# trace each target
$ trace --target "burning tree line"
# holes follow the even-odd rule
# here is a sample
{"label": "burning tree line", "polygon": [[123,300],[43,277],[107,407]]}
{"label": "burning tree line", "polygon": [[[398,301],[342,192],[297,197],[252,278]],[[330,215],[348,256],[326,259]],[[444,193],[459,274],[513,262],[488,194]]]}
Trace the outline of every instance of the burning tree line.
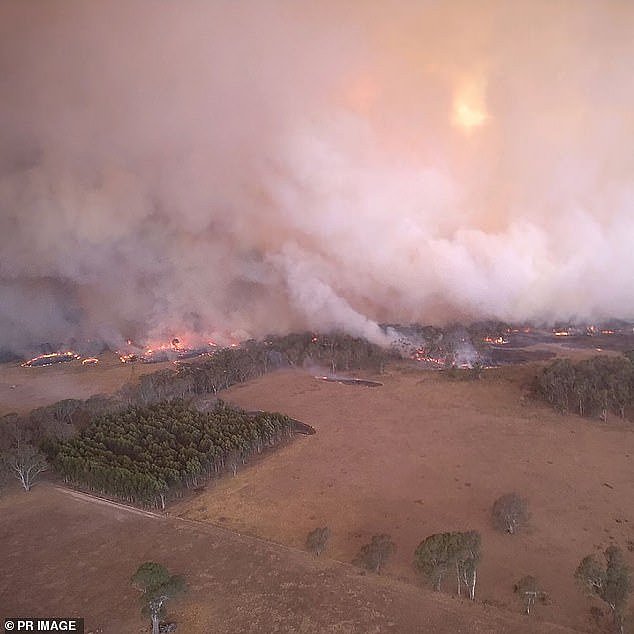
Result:
{"label": "burning tree line", "polygon": [[201,412],[187,406],[181,401],[171,401],[144,407],[131,407],[122,411],[103,415],[94,419],[87,428],[71,439],[55,443],[52,448],[51,457],[54,468],[66,481],[103,494],[115,496],[131,503],[164,508],[167,498],[178,494],[184,488],[192,488],[227,469],[235,469],[251,455],[292,435],[293,423],[291,419],[279,413],[258,413],[254,415],[219,402],[211,412]]}
{"label": "burning tree line", "polygon": [[[57,442],[67,440],[87,429],[96,417],[124,415],[126,411],[181,399],[188,403],[198,395],[214,394],[233,385],[262,375],[274,369],[312,364],[326,364],[333,370],[367,369],[373,371],[381,371],[385,362],[396,355],[364,340],[343,334],[317,335],[311,332],[277,337],[269,337],[264,341],[249,340],[238,346],[221,349],[202,362],[177,364],[174,369],[165,369],[145,375],[128,383],[112,395],[96,394],[87,399],[64,399],[51,405],[34,409],[27,416],[7,415],[0,425],[0,452],[6,456],[12,470],[24,474],[39,472],[46,468],[45,454],[50,458],[54,453]],[[140,483],[134,497],[145,499],[156,488],[154,482],[146,481],[147,493],[141,493],[143,488]],[[28,490],[32,482],[30,478],[24,486]]]}
{"label": "burning tree line", "polygon": [[627,413],[634,405],[634,351],[618,357],[598,356],[573,364],[569,359],[558,359],[548,365],[535,380],[534,392],[562,412],[576,411],[582,416],[599,416],[605,421],[610,411],[624,419]]}
{"label": "burning tree line", "polygon": [[331,371],[361,369],[380,372],[388,360],[397,356],[395,352],[384,349],[363,339],[355,338],[345,334],[317,335],[308,332],[277,337],[270,337],[263,341],[248,340],[239,346],[220,349],[203,361],[179,364],[176,370],[167,369],[141,376],[137,384],[129,384],[119,395],[125,401],[146,404],[172,398],[204,394],[215,394],[234,385],[263,375],[270,371],[284,367],[300,367],[306,364],[326,365]]}

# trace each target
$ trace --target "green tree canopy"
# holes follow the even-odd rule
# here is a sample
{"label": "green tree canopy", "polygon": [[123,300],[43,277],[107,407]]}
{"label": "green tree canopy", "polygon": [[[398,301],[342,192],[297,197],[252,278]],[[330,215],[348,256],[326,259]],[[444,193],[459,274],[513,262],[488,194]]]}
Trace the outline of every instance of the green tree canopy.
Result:
{"label": "green tree canopy", "polygon": [[630,570],[624,559],[622,551],[616,546],[612,545],[604,551],[605,564],[597,560],[594,555],[588,555],[581,561],[575,573],[575,577],[590,594],[595,595],[605,602],[612,611],[617,631],[623,632],[623,620],[625,608],[631,588]]}
{"label": "green tree canopy", "polygon": [[152,634],[159,634],[159,619],[165,615],[165,605],[168,600],[185,592],[186,586],[183,578],[176,575],[171,575],[163,565],[155,562],[145,562],[136,571],[131,580],[134,586],[143,593],[141,599],[143,613],[151,616],[152,626]]}

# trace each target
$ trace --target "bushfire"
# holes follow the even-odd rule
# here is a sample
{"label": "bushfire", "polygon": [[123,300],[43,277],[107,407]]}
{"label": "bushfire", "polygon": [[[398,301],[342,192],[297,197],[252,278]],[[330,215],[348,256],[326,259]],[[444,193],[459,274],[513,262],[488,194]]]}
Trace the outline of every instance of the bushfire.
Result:
{"label": "bushfire", "polygon": [[42,354],[27,361],[22,364],[23,367],[41,367],[75,360],[80,358],[80,356],[74,352],[70,351],[68,352],[58,352],[47,354]]}
{"label": "bushfire", "polygon": [[217,346],[212,340],[203,345],[195,346],[191,346],[183,345],[180,339],[174,338],[168,343],[161,343],[151,344],[144,347],[134,343],[132,340],[127,340],[127,344],[137,351],[117,351],[119,358],[122,363],[132,363],[138,361],[142,363],[158,363],[171,361],[177,363],[182,360],[208,355],[214,352]]}

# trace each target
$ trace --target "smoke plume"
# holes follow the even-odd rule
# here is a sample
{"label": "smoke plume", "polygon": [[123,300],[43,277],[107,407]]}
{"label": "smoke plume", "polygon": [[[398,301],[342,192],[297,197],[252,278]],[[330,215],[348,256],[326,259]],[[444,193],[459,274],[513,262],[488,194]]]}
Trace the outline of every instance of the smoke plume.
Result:
{"label": "smoke plume", "polygon": [[340,329],[381,342],[380,321],[436,323],[487,318],[542,321],[634,316],[634,160],[633,3],[614,0],[439,2],[310,0],[110,2],[4,0],[0,10],[0,345],[18,350],[43,341],[100,340],[116,345],[125,338],[214,337],[223,341],[301,328]]}

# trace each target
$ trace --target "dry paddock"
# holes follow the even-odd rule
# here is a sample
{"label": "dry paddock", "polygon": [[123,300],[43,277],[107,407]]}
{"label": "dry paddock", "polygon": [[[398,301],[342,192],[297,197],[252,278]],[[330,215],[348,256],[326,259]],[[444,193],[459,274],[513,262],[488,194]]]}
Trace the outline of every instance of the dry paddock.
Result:
{"label": "dry paddock", "polygon": [[[169,614],[183,634],[288,633],[314,633],[331,632],[357,634],[441,632],[529,634],[535,624],[518,614],[508,614],[489,607],[437,595],[388,578],[360,574],[356,568],[324,559],[318,560],[301,551],[269,543],[204,524],[139,512],[63,491],[46,482],[27,494],[12,489],[0,499],[0,618],[20,616],[84,616],[88,633],[131,634],[149,632],[149,622],[140,615],[137,593],[128,580],[142,561],[159,560],[174,572],[184,574],[190,588],[185,596],[169,605]],[[568,630],[540,623],[540,631],[557,633]]]}
{"label": "dry paddock", "polygon": [[[171,509],[171,518],[161,520],[65,495],[45,484],[29,495],[9,491],[0,498],[0,614],[31,611],[84,614],[107,632],[143,632],[144,623],[137,614],[136,595],[126,581],[144,559],[158,559],[192,578],[192,592],[173,608],[186,632],[272,631],[407,632],[548,631],[547,620],[582,631],[598,631],[589,616],[590,605],[576,586],[572,574],[581,557],[614,543],[627,550],[628,541],[634,541],[633,425],[613,420],[606,424],[558,414],[524,396],[536,366],[520,366],[487,371],[482,382],[451,381],[441,374],[394,367],[378,378],[385,385],[374,388],[319,381],[302,372],[279,372],[224,392],[223,397],[247,408],[279,410],[318,429],[316,435],[301,437]],[[21,368],[13,363],[0,366],[0,411],[25,410],[65,397],[83,397],[115,389],[135,373],[156,370],[157,366],[126,367],[107,354],[98,366],[84,367],[66,364],[49,368]],[[478,529],[484,538],[477,595],[486,606],[465,606],[450,597],[424,593],[412,569],[412,552],[420,540],[435,531]],[[514,537],[493,532],[488,514],[496,496],[512,490],[528,497],[533,518],[527,530]],[[375,532],[390,532],[398,548],[383,577],[359,576],[355,569],[332,561],[349,562],[364,542]],[[537,606],[532,621],[523,620],[511,586],[524,574],[535,574],[551,597],[549,606]],[[333,534],[323,560],[315,561],[301,552],[307,531],[319,525],[329,525]],[[279,547],[248,539],[245,534],[276,542]],[[214,523],[244,535],[240,536],[214,528]],[[196,523],[181,522],[177,514]]]}
{"label": "dry paddock", "polygon": [[[229,390],[224,397],[244,407],[282,411],[315,427],[317,435],[299,438],[266,459],[172,509],[185,517],[207,520],[295,547],[302,547],[308,531],[317,526],[329,525],[333,534],[325,556],[351,562],[361,545],[376,533],[390,533],[398,549],[384,573],[412,584],[419,583],[412,567],[413,551],[422,538],[440,531],[475,529],[482,533],[483,551],[477,591],[479,599],[512,611],[518,608],[512,585],[526,574],[536,575],[550,596],[550,605],[536,607],[535,614],[576,629],[592,629],[588,602],[572,578],[581,557],[618,543],[634,563],[626,544],[634,538],[634,426],[615,420],[607,424],[561,415],[526,398],[526,387],[536,368],[519,366],[487,371],[482,381],[453,381],[436,372],[393,371],[379,378],[385,385],[375,388],[328,383],[297,372],[279,372]],[[532,517],[527,530],[515,536],[497,533],[491,526],[490,509],[497,496],[513,490],[528,498]]]}

